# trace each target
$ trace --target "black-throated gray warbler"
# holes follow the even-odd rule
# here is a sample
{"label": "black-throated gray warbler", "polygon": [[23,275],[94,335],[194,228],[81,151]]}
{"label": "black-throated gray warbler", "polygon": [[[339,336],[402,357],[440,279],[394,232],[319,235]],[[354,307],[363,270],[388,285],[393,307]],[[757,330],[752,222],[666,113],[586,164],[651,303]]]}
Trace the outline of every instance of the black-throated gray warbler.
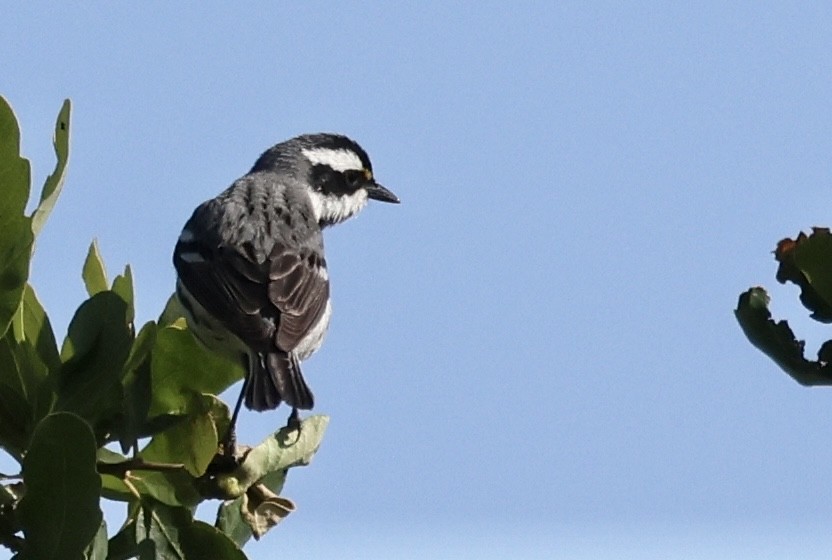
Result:
{"label": "black-throated gray warbler", "polygon": [[172,257],[178,275],[176,293],[191,330],[206,347],[244,358],[248,371],[232,419],[231,432],[244,396],[247,408],[259,411],[274,409],[283,401],[293,408],[289,423],[298,421],[297,410],[313,408],[313,396],[302,375],[300,363],[320,347],[330,319],[329,282],[322,235],[323,228],[344,221],[359,212],[370,199],[395,203],[400,201],[391,191],[376,182],[366,151],[348,137],[332,134],[309,134],[277,144],[262,154],[249,172],[216,197],[198,206],[182,231]]}

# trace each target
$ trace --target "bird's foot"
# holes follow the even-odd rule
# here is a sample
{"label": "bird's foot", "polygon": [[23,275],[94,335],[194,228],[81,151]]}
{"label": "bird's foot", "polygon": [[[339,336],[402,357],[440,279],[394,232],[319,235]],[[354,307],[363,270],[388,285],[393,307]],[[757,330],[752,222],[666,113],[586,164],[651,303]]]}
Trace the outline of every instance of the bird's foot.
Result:
{"label": "bird's foot", "polygon": [[219,448],[209,466],[208,471],[212,473],[219,473],[230,472],[237,468],[241,462],[241,458],[237,456],[237,451],[236,432],[233,424],[229,426],[224,438],[219,443]]}
{"label": "bird's foot", "polygon": [[290,432],[296,431],[297,433],[296,441],[300,438],[302,427],[302,423],[301,418],[299,412],[297,408],[293,408],[291,414],[289,415],[285,429]]}
{"label": "bird's foot", "polygon": [[231,473],[238,468],[242,461],[242,460],[233,454],[229,454],[224,450],[215,454],[211,461],[206,469],[206,475],[212,476],[214,475]]}
{"label": "bird's foot", "polygon": [[229,424],[228,428],[224,437],[219,443],[221,447],[221,451],[219,454],[225,455],[233,458],[236,454],[236,432],[234,424]]}

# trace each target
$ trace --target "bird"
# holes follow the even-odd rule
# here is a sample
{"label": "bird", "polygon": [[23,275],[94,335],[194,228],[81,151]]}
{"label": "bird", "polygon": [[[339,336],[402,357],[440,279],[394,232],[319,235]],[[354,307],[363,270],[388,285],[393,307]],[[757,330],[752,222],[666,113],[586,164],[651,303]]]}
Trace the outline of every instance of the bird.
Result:
{"label": "bird", "polygon": [[204,347],[240,359],[246,372],[225,442],[233,446],[234,428],[242,401],[250,411],[267,411],[285,403],[292,409],[288,425],[300,428],[299,411],[313,409],[314,398],[301,370],[301,363],[321,347],[331,318],[330,283],[324,249],[323,230],[357,215],[372,200],[396,204],[401,201],[393,192],[376,181],[368,154],[357,142],[339,133],[303,134],[272,146],[260,155],[249,172],[239,178],[217,196],[198,205],[183,227],[172,254],[177,277],[175,295],[189,328]]}

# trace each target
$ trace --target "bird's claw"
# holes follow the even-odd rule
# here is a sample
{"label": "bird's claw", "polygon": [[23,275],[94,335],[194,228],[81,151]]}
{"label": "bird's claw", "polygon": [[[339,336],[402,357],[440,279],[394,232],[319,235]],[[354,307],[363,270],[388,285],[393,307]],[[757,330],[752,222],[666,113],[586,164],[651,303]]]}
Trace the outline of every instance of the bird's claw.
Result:
{"label": "bird's claw", "polygon": [[297,432],[296,442],[300,437],[302,429],[302,423],[300,415],[297,408],[293,408],[291,414],[289,415],[285,429],[290,432],[295,431]]}

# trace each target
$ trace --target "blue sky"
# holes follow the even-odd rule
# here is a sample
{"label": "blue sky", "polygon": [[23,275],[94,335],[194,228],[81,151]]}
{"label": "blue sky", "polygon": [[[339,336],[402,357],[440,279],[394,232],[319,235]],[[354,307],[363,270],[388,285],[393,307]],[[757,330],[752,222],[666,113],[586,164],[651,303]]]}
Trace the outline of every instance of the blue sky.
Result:
{"label": "blue sky", "polygon": [[[377,177],[401,197],[401,206],[371,205],[359,218],[326,232],[327,254],[333,286],[334,318],[325,346],[304,368],[320,412],[333,416],[324,444],[310,469],[294,470],[284,491],[299,507],[283,526],[246,550],[252,558],[827,558],[832,551],[827,521],[832,515],[832,392],[799,387],[746,342],[732,315],[738,293],[757,283],[769,286],[776,315],[789,318],[813,354],[830,330],[808,320],[794,288],[776,285],[771,251],[778,240],[814,225],[832,225],[829,196],[832,173],[832,52],[829,47],[832,7],[823,3],[514,3],[264,3],[244,8],[213,4],[62,7],[36,2],[6,12],[0,42],[0,91],[16,109],[38,186],[53,165],[50,133],[63,97],[73,99],[72,156],[65,191],[37,246],[32,280],[61,334],[84,294],[79,272],[89,241],[97,238],[111,274],[130,262],[136,278],[139,321],[155,319],[173,288],[172,247],[193,206],[221,191],[271,145],[301,132],[338,131],[354,137],[369,151]],[[257,441],[286,419],[281,412],[242,416],[242,439]]]}

